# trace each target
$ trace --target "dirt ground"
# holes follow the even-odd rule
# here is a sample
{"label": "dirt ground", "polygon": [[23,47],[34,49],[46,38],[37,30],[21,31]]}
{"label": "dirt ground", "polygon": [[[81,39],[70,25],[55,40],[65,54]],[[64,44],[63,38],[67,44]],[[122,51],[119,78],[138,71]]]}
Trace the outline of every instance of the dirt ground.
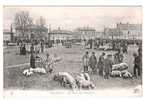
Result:
{"label": "dirt ground", "polygon": [[[53,75],[55,72],[64,71],[70,72],[72,74],[76,73],[80,73],[83,69],[82,67],[82,63],[81,59],[85,51],[90,51],[88,52],[94,51],[97,58],[97,60],[99,56],[103,51],[86,49],[80,46],[75,45],[71,48],[59,47],[55,47],[48,49],[47,48],[43,54],[40,54],[40,56],[46,56],[44,55],[48,52],[51,54],[56,54],[61,57],[62,57],[62,61],[56,63],[54,69],[54,73],[52,74],[38,75],[40,74],[33,74],[33,75],[29,77],[25,77],[22,73],[22,72],[25,68],[29,68],[29,66],[9,67],[12,65],[16,65],[26,63],[30,62],[29,61],[29,55],[25,56],[22,56],[18,55],[18,48],[12,47],[4,48],[4,64],[4,89],[8,90],[9,89],[13,89],[32,90],[50,90],[65,89],[69,89],[61,87],[59,83],[54,81],[53,80]],[[95,84],[97,88],[97,89],[116,88],[128,88],[138,86],[136,85],[141,84],[141,78],[135,79],[136,78],[131,79],[113,78],[108,79],[110,80],[105,80],[101,77],[97,75],[90,75],[92,80]],[[129,49],[128,54],[125,54],[124,57],[124,62],[128,63],[129,67],[129,69],[128,69],[132,74],[133,70],[133,53],[136,52],[137,48],[137,47],[134,46],[130,46]],[[107,53],[114,53],[116,52],[110,51],[105,51]]]}

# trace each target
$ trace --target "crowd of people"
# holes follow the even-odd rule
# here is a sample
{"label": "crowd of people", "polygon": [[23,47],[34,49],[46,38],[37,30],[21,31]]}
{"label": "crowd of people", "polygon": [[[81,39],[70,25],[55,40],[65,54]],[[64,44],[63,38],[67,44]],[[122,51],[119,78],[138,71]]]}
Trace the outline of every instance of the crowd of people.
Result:
{"label": "crowd of people", "polygon": [[[123,62],[124,58],[124,54],[127,53],[128,46],[128,42],[114,42],[112,43],[114,50],[116,47],[117,51],[115,54],[107,54],[104,52],[103,51],[98,60],[94,51],[93,53],[92,51],[91,56],[88,56],[91,54],[87,51],[86,51],[82,59],[84,72],[88,73],[90,68],[92,70],[92,74],[98,74],[106,79],[108,79],[110,75],[113,63],[114,64],[118,64]],[[38,44],[31,43],[30,50],[30,64],[31,68],[35,68],[36,67],[35,64],[37,57],[38,59],[37,53],[41,52],[42,54],[44,51],[45,46],[43,42],[40,43],[36,43]],[[135,77],[140,76],[141,76],[142,70],[142,46],[140,45],[138,45],[138,53],[134,53],[133,55],[134,59],[134,64],[133,73]],[[52,58],[48,52],[46,55],[46,59],[44,60],[45,64],[45,68],[51,73],[53,70],[54,63],[52,59]],[[26,44],[24,43],[22,43],[18,46],[20,46],[20,55],[26,55],[27,52],[26,48]],[[97,47],[104,44],[104,42],[104,41],[98,41],[99,42],[94,43],[98,45]],[[93,41],[91,40],[87,43],[91,43]],[[108,43],[108,41],[105,41],[106,43]],[[92,44],[91,47],[92,49]]]}
{"label": "crowd of people", "polygon": [[133,44],[134,43],[124,40],[111,40],[97,39],[91,39],[87,40],[83,40],[84,42],[84,46],[86,46],[84,47],[89,46],[90,49],[97,49],[101,46],[104,46],[106,44],[110,44],[111,45],[111,49],[117,51],[121,49],[122,49],[123,53],[127,53],[128,51],[128,46],[129,44]]}

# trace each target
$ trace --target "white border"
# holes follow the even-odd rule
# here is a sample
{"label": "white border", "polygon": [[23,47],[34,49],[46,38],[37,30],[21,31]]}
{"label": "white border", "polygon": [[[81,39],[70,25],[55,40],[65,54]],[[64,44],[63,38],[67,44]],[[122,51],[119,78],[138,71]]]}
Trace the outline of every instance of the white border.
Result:
{"label": "white border", "polygon": [[[86,5],[91,6],[89,5],[106,6],[117,6],[115,5],[122,6],[138,6],[143,5],[143,0],[117,0],[119,1],[115,0],[2,0],[0,3],[0,23],[1,21],[0,28],[0,44],[1,48],[3,48],[2,44],[3,44],[3,26],[3,9],[2,11],[3,5],[35,5],[60,5],[76,5],[74,6],[81,5]],[[3,49],[0,49],[1,58],[0,59],[0,65],[1,63],[0,72],[1,75],[0,80],[0,86],[1,86],[0,90],[1,96],[4,96],[4,98],[10,99],[15,99],[15,96],[18,96],[17,100],[23,98],[23,100],[27,99],[59,99],[63,100],[72,99],[72,100],[76,98],[77,99],[81,99],[86,100],[91,98],[91,99],[95,99],[95,95],[96,96],[98,95],[88,94],[89,93],[85,94],[84,93],[78,94],[79,93],[75,94],[70,93],[66,94],[65,93],[61,94],[58,94],[52,95],[46,92],[37,92],[31,91],[27,92],[19,91],[14,92],[13,98],[12,96],[5,96],[3,94],[3,62]],[[39,96],[35,98],[27,98],[29,94],[32,96],[37,96],[35,95]],[[105,95],[107,92],[107,95],[109,91],[105,91]],[[41,95],[42,96],[44,96],[43,98],[39,97]],[[121,91],[119,92],[123,93],[125,92]],[[45,96],[48,96],[48,97],[45,98]],[[7,95],[10,93],[11,93],[10,91]],[[96,99],[100,99],[98,98],[96,97]],[[2,100],[1,97],[0,99]],[[111,98],[114,99],[116,98]],[[24,95],[24,99],[23,97]],[[131,99],[130,97],[129,99]],[[92,98],[91,97],[92,95]]]}

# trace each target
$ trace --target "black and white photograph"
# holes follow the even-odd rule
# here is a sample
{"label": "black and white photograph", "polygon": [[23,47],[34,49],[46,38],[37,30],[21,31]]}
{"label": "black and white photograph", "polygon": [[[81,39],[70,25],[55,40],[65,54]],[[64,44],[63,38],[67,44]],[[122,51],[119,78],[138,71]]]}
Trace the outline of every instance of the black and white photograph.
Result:
{"label": "black and white photograph", "polygon": [[[21,6],[9,6],[4,5],[3,8],[3,87],[4,91],[13,90],[20,90],[25,91],[29,90],[40,91],[54,91],[58,90],[83,91],[103,91],[107,89],[111,90],[118,89],[123,89],[130,90],[134,94],[136,94],[143,90],[142,89],[142,39],[143,7],[139,6],[70,6]],[[143,92],[141,95],[143,96]]]}

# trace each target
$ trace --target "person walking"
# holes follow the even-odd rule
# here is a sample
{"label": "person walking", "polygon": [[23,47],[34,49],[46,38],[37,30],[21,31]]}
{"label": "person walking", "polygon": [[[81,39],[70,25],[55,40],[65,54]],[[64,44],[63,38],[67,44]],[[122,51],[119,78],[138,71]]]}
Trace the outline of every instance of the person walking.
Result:
{"label": "person walking", "polygon": [[105,53],[104,52],[100,55],[99,59],[98,64],[97,68],[98,66],[99,71],[99,75],[102,76],[103,76],[103,71],[104,63],[104,59]]}
{"label": "person walking", "polygon": [[104,74],[104,79],[109,79],[110,74],[112,69],[112,65],[113,63],[111,59],[112,59],[112,55],[108,54],[110,55],[107,55],[107,57],[104,61],[104,68],[103,66]]}
{"label": "person walking", "polygon": [[97,58],[96,60],[95,52],[92,52],[92,54],[90,58],[89,59],[89,65],[92,70],[93,74],[96,74],[97,72]]}
{"label": "person walking", "polygon": [[86,52],[82,59],[83,64],[84,72],[88,72],[89,62],[89,54],[87,50]]}

